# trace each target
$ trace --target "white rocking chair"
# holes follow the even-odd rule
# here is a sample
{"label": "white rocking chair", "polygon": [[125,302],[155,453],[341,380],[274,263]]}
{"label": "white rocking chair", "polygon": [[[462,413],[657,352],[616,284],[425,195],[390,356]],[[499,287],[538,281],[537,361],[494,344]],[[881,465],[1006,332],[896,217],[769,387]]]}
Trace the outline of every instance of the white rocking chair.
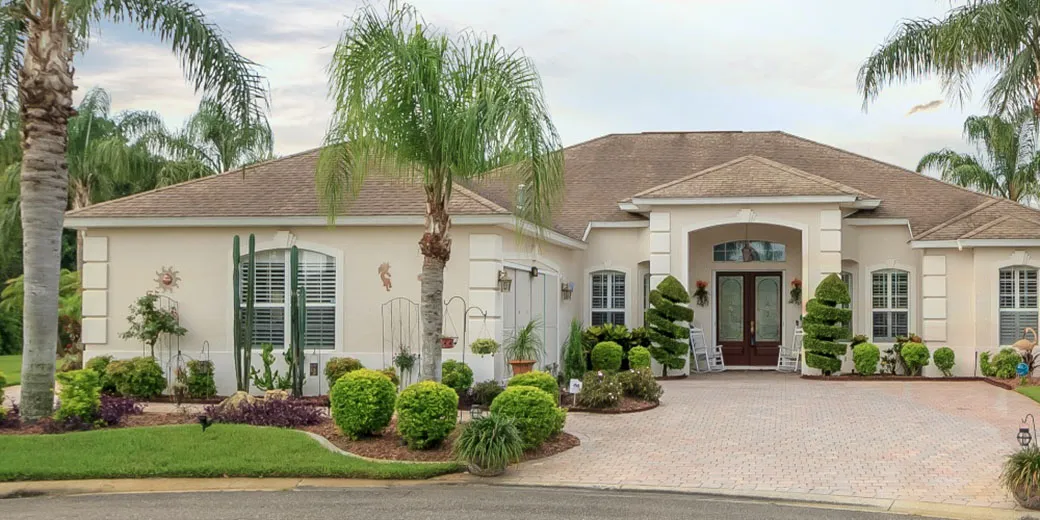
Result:
{"label": "white rocking chair", "polygon": [[781,345],[778,357],[777,371],[786,372],[798,372],[800,369],[804,332],[799,328],[795,330],[793,343],[790,345]]}
{"label": "white rocking chair", "polygon": [[698,328],[690,328],[691,361],[694,371],[700,373],[725,371],[726,369],[720,344],[710,349],[707,345],[703,330]]}

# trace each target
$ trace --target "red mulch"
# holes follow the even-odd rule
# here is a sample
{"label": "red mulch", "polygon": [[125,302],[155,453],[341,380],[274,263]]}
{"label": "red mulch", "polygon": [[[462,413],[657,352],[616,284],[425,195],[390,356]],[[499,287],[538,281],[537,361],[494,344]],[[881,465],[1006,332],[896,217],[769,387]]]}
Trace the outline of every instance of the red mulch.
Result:
{"label": "red mulch", "polygon": [[[625,396],[621,399],[616,407],[604,409],[590,408],[585,408],[577,406],[562,405],[570,412],[594,413],[603,414],[619,414],[640,412],[653,409],[659,406],[659,403],[649,402]],[[573,401],[569,397],[567,401],[561,401],[561,403],[568,403]]]}
{"label": "red mulch", "polygon": [[[306,396],[292,399],[314,406],[329,407],[329,401],[328,394],[318,396]],[[186,398],[182,399],[180,404],[198,404],[209,405],[221,403],[227,396],[217,396],[212,398],[199,399],[193,398]],[[165,397],[162,397],[146,401],[141,401],[142,404],[166,404],[175,403],[174,399]]]}
{"label": "red mulch", "polygon": [[687,374],[680,374],[682,375],[668,376],[655,376],[655,380],[662,381],[674,380],[678,380],[685,379],[689,377]]}
{"label": "red mulch", "polygon": [[[453,460],[451,452],[451,446],[460,429],[457,429],[437,448],[426,450],[409,450],[402,439],[395,433],[395,421],[379,435],[358,440],[352,440],[342,435],[330,419],[318,425],[301,428],[307,431],[321,435],[341,449],[367,458],[390,460],[440,462]],[[523,460],[532,460],[553,455],[577,446],[581,443],[578,438],[565,432],[561,432],[536,449],[525,452]]]}

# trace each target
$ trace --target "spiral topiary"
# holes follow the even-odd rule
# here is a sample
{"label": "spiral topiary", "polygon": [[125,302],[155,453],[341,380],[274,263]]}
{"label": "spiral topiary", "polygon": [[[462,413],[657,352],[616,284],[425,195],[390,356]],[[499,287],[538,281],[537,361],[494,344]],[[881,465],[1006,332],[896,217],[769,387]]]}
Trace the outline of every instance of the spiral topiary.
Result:
{"label": "spiral topiary", "polygon": [[851,322],[851,310],[838,308],[837,305],[851,303],[847,287],[837,274],[830,274],[816,288],[815,297],[807,302],[806,307],[807,314],[803,325],[804,333],[805,362],[807,366],[821,370],[825,376],[839,371],[841,367],[841,357],[846,353],[847,345],[835,341],[849,338],[850,332],[846,324]]}
{"label": "spiral topiary", "polygon": [[648,295],[652,308],[646,311],[646,320],[648,327],[648,335],[652,343],[650,353],[662,366],[662,375],[667,376],[667,369],[680,370],[685,366],[689,349],[689,330],[686,326],[693,318],[693,311],[687,305],[690,301],[689,294],[678,279],[669,275]]}

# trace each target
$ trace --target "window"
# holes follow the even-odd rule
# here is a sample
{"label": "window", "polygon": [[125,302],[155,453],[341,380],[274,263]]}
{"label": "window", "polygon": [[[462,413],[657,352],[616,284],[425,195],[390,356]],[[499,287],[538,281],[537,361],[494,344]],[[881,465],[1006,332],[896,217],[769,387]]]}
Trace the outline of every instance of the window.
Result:
{"label": "window", "polygon": [[897,336],[904,336],[908,335],[909,309],[909,289],[908,272],[899,270],[884,270],[872,272],[872,281],[873,337],[874,342],[894,342]]}
{"label": "window", "polygon": [[[844,271],[840,273],[841,280],[845,283],[850,299],[850,304],[839,304],[839,308],[849,309],[853,309],[853,305],[855,301],[853,290],[853,276],[851,272]],[[850,330],[854,328],[852,322],[845,324]],[[854,311],[852,315],[853,316],[852,320],[854,320]]]}
{"label": "window", "polygon": [[592,274],[591,309],[591,325],[600,325],[608,323],[623,325],[625,324],[626,281],[624,273],[613,271],[600,271]]}
{"label": "window", "polygon": [[648,272],[643,275],[643,306],[644,316],[646,311],[650,308],[649,299],[649,294],[651,290],[651,276]]}
{"label": "window", "polygon": [[[289,249],[263,251],[256,253],[253,342],[256,347],[267,342],[278,348],[288,347],[288,333],[291,329],[289,288],[290,272]],[[332,257],[311,251],[300,250],[299,272],[299,285],[306,290],[306,348],[316,348],[331,349],[335,347],[336,303],[335,299],[336,287],[335,261]],[[247,282],[245,272],[249,258],[244,256],[239,275],[242,288],[242,306],[244,309]]]}
{"label": "window", "polygon": [[999,270],[999,341],[1002,346],[1010,345],[1023,337],[1025,328],[1030,327],[1036,329],[1038,322],[1037,269],[1025,267],[1013,267]]}
{"label": "window", "polygon": [[745,262],[743,250],[746,244],[750,244],[751,250],[751,261],[758,262],[784,262],[786,258],[785,245],[780,243],[754,240],[750,241],[734,241],[715,245],[713,249],[713,261],[718,262]]}

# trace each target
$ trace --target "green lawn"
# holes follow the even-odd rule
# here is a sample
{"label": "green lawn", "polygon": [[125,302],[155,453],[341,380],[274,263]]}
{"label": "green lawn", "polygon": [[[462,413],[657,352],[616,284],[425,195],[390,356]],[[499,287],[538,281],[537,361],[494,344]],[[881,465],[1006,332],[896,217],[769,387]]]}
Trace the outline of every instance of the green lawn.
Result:
{"label": "green lawn", "polygon": [[0,481],[111,478],[176,477],[339,477],[379,479],[422,479],[460,470],[457,464],[417,464],[397,462],[378,463],[350,457],[328,451],[303,433],[289,429],[263,428],[241,425],[213,425],[203,433],[199,425],[153,427],[100,430],[54,435],[0,435]]}
{"label": "green lawn", "polygon": [[0,373],[3,373],[7,380],[7,385],[16,385],[20,384],[20,380],[22,356],[19,354],[17,355],[6,355],[0,356]]}
{"label": "green lawn", "polygon": [[1040,386],[1022,386],[1015,388],[1018,392],[1040,403]]}

